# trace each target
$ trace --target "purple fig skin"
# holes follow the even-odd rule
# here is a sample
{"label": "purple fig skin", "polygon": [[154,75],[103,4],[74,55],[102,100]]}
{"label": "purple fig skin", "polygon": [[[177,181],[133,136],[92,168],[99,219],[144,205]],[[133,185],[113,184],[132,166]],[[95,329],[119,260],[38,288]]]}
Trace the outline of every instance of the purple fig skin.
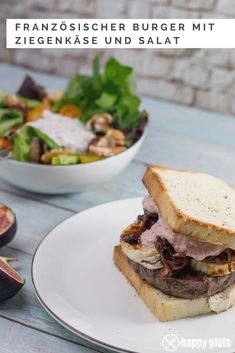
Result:
{"label": "purple fig skin", "polygon": [[[0,302],[13,296],[22,288],[25,282],[24,278],[11,266],[7,263],[15,259],[12,259],[0,257]],[[16,217],[12,210],[0,202],[0,247],[2,247],[10,242],[14,237],[16,233],[17,228],[17,224]]]}
{"label": "purple fig skin", "polygon": [[9,261],[14,261],[15,259],[6,258],[0,257],[0,301],[2,301],[9,298],[13,296],[21,289],[25,282],[24,278],[9,264]]}
{"label": "purple fig skin", "polygon": [[2,207],[4,209],[8,215],[8,218],[10,213],[11,219],[7,218],[10,222],[9,226],[1,234],[1,229],[0,232],[0,247],[2,247],[11,242],[14,237],[16,233],[17,227],[17,223],[15,214],[13,213],[11,209],[8,208],[4,205],[0,204],[0,212]]}
{"label": "purple fig skin", "polygon": [[7,278],[0,277],[0,302],[4,300],[8,299],[14,296],[23,286],[25,282],[20,283],[10,278],[7,279]]}
{"label": "purple fig skin", "polygon": [[14,222],[7,231],[0,235],[0,247],[2,247],[6,245],[12,241],[15,236],[17,229],[17,224],[16,217]]}

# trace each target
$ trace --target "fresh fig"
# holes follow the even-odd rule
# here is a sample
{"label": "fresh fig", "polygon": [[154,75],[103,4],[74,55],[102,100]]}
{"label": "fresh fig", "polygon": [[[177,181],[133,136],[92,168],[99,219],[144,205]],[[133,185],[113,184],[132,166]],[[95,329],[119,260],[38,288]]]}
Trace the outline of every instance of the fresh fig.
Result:
{"label": "fresh fig", "polygon": [[17,259],[15,259],[0,257],[0,301],[2,301],[9,298],[13,296],[21,289],[25,282],[24,278],[9,264],[10,261],[14,261]]}
{"label": "fresh fig", "polygon": [[1,247],[9,243],[14,237],[16,232],[17,226],[16,218],[15,215],[12,210],[5,205],[1,203],[0,204],[0,247]]}

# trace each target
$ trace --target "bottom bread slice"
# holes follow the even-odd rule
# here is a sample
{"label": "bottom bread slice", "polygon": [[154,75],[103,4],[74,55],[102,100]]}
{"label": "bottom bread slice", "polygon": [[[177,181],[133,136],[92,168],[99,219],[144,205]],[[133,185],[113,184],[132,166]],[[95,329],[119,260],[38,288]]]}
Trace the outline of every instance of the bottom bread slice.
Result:
{"label": "bottom bread slice", "polygon": [[129,264],[127,258],[122,251],[121,246],[119,245],[114,248],[114,261],[116,265],[136,290],[144,302],[150,309],[159,321],[168,321],[205,314],[212,312],[219,312],[227,310],[230,307],[235,304],[235,285],[229,287],[222,292],[207,298],[206,297],[194,299],[186,299],[170,296],[155,288],[146,281],[141,279],[137,273],[132,268]]}

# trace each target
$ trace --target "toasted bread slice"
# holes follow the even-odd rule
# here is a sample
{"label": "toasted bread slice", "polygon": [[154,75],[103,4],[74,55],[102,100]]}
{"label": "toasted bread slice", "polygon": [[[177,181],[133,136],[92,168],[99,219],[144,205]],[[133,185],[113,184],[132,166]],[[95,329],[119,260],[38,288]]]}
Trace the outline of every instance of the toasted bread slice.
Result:
{"label": "toasted bread slice", "polygon": [[235,249],[235,190],[222,181],[212,176],[206,174],[175,170],[150,165],[147,169],[143,178],[143,182],[149,193],[153,198],[159,207],[162,216],[171,228],[175,232],[190,236],[196,240],[222,245],[226,248]]}
{"label": "toasted bread slice", "polygon": [[222,292],[208,298],[188,299],[178,298],[167,295],[155,288],[145,281],[141,279],[137,273],[132,268],[129,264],[127,258],[122,251],[121,246],[120,245],[115,247],[114,252],[114,261],[116,265],[133,286],[143,301],[149,308],[159,321],[169,321],[205,314],[212,312],[220,312],[228,309],[235,304],[235,286],[232,286],[226,289]]}

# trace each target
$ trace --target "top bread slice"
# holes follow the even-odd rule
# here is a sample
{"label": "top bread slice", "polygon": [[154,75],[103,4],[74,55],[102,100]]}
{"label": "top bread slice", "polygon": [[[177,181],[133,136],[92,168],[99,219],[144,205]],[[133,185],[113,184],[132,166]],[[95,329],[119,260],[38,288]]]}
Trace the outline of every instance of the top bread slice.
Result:
{"label": "top bread slice", "polygon": [[169,169],[156,166],[149,166],[146,171],[143,178],[143,182],[149,193],[157,204],[164,219],[174,232],[190,236],[196,240],[206,242],[222,245],[226,248],[235,249],[235,190],[222,181],[210,175],[200,173]]}

